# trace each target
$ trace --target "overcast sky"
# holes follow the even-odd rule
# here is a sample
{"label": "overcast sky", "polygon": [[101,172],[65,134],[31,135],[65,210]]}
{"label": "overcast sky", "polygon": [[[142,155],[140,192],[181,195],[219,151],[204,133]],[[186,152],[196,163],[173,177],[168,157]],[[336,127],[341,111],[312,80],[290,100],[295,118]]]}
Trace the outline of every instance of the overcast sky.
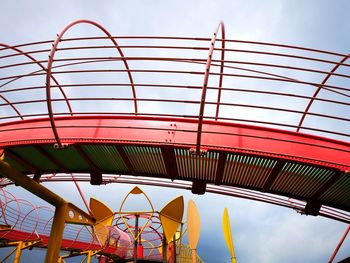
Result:
{"label": "overcast sky", "polygon": [[[148,0],[138,1],[94,1],[90,0],[32,1],[24,1],[2,0],[0,7],[0,42],[14,45],[21,43],[41,40],[54,39],[64,26],[74,20],[81,19],[93,20],[104,26],[114,35],[168,35],[202,37],[210,37],[220,20],[225,21],[227,38],[269,42],[274,42],[334,51],[346,54],[350,52],[350,28],[350,1],[301,1],[205,1],[152,1]],[[159,209],[172,198],[180,194],[185,194],[185,200],[194,199],[198,206],[202,219],[202,230],[198,250],[205,262],[229,262],[229,254],[226,248],[221,230],[221,218],[224,207],[228,208],[231,220],[231,224],[238,262],[326,262],[332,253],[347,225],[320,217],[302,216],[292,210],[250,201],[208,194],[201,196],[194,196],[187,192],[149,187],[143,187]],[[117,210],[123,196],[130,190],[132,186],[122,185],[105,186],[98,188],[86,184],[82,184],[86,196],[96,196]],[[346,241],[336,258],[339,260],[349,255],[350,242]],[[83,207],[75,188],[71,188],[69,198]],[[67,185],[55,185],[54,190],[67,197]],[[33,262],[28,257],[27,262]]]}

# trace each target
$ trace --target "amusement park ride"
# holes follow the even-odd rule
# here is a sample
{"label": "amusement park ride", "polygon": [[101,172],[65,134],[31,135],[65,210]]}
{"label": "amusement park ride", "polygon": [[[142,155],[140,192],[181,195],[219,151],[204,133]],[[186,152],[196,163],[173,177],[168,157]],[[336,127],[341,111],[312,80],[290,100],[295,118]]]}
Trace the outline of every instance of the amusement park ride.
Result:
{"label": "amusement park ride", "polygon": [[[255,200],[291,208],[305,215],[321,216],[350,224],[350,135],[349,102],[350,92],[349,55],[302,47],[270,43],[225,39],[225,25],[221,22],[211,38],[164,36],[113,36],[103,27],[94,21],[80,20],[71,23],[53,40],[14,45],[0,44],[0,133],[1,215],[0,246],[15,246],[15,261],[18,262],[22,249],[36,247],[47,248],[46,262],[68,261],[71,256],[86,255],[88,262],[93,255],[103,262],[202,262],[194,252],[199,236],[199,216],[193,202],[188,203],[186,227],[182,218],[184,206],[182,197],[175,199],[157,213],[146,194],[138,187],[132,189],[116,213],[99,201],[92,198],[88,206],[78,182],[87,181],[94,185],[113,183],[130,183],[188,189],[197,194],[208,192]],[[72,181],[80,192],[88,211],[83,210],[43,186],[41,182],[57,182]],[[37,207],[24,200],[19,200],[5,188],[12,184],[19,185],[54,206],[54,211],[47,207]],[[129,211],[123,209],[125,200],[134,195],[143,195],[149,202],[149,210]],[[223,221],[224,236],[235,261],[227,211],[225,209]],[[77,36],[77,27],[83,27],[94,36]],[[181,244],[184,231],[188,234],[189,246]],[[331,258],[330,263],[346,236],[347,231]],[[67,255],[59,255],[60,250],[68,251]]]}

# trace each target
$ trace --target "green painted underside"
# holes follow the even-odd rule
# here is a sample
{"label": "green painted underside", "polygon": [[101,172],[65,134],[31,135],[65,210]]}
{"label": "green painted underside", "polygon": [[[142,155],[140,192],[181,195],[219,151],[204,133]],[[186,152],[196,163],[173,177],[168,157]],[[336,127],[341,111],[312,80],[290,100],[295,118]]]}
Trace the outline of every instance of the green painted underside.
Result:
{"label": "green painted underside", "polygon": [[[133,174],[125,160],[125,155],[138,175],[168,178],[166,164],[163,158],[161,147],[129,146],[121,146],[124,155],[124,160],[116,145],[85,144],[80,146],[81,150],[99,171],[106,174]],[[18,170],[25,174],[32,174],[28,166],[41,173],[57,173],[65,171],[69,173],[88,173],[94,170],[89,162],[79,152],[73,145],[63,149],[55,149],[50,145],[41,145],[41,150],[34,146],[22,146],[9,149],[10,154],[5,154],[5,161]],[[334,175],[335,171],[310,165],[290,162],[286,162],[270,188],[271,192],[300,198],[306,200],[316,192]],[[278,160],[262,157],[231,153],[227,153],[221,184],[235,186],[261,191]],[[174,149],[175,163],[178,174],[178,179],[193,181],[194,180],[202,180],[210,183],[214,183],[219,160],[219,152],[209,152],[204,156],[198,156],[190,154],[188,149]],[[341,178],[319,197],[319,201],[329,204],[341,205],[350,209],[350,177],[344,174]]]}

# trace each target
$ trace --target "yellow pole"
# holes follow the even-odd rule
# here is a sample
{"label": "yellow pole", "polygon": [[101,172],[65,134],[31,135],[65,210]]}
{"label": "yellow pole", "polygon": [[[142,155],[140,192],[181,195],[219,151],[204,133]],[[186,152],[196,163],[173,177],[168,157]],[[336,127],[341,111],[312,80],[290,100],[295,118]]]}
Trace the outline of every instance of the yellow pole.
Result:
{"label": "yellow pole", "polygon": [[21,241],[20,241],[17,246],[15,255],[13,263],[19,263],[20,261],[21,254],[22,250],[22,246],[23,242]]}
{"label": "yellow pole", "polygon": [[87,263],[91,263],[92,251],[89,251],[87,257]]}
{"label": "yellow pole", "polygon": [[51,191],[40,184],[34,181],[20,172],[15,169],[5,162],[0,160],[0,170],[1,174],[11,180],[16,184],[22,187],[56,207],[65,203],[67,203],[64,199],[59,196]]}
{"label": "yellow pole", "polygon": [[65,220],[68,207],[67,203],[56,207],[54,216],[53,223],[50,235],[47,252],[46,254],[45,263],[53,263],[58,261],[62,238],[65,224]]}

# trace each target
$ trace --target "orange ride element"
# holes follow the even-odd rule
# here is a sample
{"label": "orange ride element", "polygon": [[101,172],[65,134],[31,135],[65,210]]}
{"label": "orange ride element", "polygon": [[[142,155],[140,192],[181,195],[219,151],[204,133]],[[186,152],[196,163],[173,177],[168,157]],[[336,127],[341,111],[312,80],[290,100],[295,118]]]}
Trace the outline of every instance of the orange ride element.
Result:
{"label": "orange ride element", "polygon": [[110,208],[100,201],[94,198],[90,198],[90,209],[96,219],[96,223],[93,227],[95,233],[98,240],[101,245],[105,245],[107,240],[109,236],[109,229],[112,224],[114,218],[114,214],[112,210]]}
{"label": "orange ride element", "polygon": [[197,207],[196,206],[194,202],[195,201],[189,200],[188,204],[187,213],[187,222],[188,240],[190,248],[192,252],[192,263],[196,263],[196,257],[197,259],[196,250],[200,235],[200,218]]}
{"label": "orange ride element", "polygon": [[160,212],[160,219],[167,242],[170,242],[175,234],[180,225],[182,221],[184,209],[184,203],[183,196],[179,196],[171,201],[166,205],[164,206]]}

